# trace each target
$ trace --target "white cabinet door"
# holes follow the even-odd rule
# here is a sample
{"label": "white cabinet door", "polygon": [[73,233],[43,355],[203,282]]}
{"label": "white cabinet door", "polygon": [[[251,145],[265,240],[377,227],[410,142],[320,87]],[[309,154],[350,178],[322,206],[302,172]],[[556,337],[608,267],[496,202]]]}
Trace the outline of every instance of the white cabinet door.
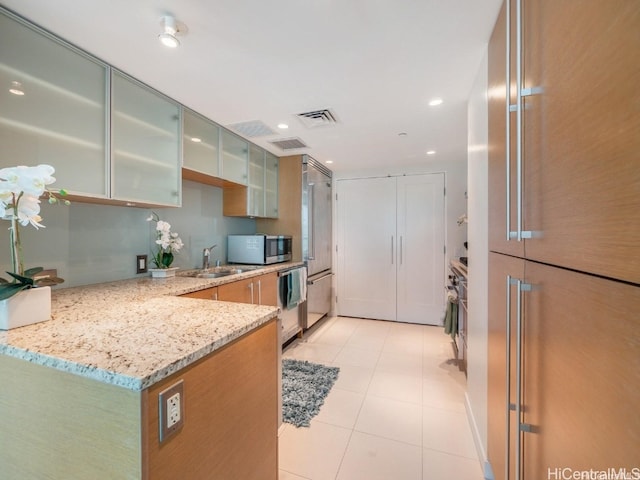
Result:
{"label": "white cabinet door", "polygon": [[338,300],[337,307],[339,315],[437,325],[440,323],[444,300],[444,174],[422,175],[345,180],[337,181],[338,255]]}
{"label": "white cabinet door", "polygon": [[397,277],[397,320],[404,322],[439,325],[443,307],[444,263],[444,174],[433,174],[397,177],[397,226],[398,248]]}
{"label": "white cabinet door", "polygon": [[338,181],[338,253],[338,308],[340,315],[388,320],[396,320],[396,247],[395,243],[396,225],[396,190],[395,177],[376,178]]}

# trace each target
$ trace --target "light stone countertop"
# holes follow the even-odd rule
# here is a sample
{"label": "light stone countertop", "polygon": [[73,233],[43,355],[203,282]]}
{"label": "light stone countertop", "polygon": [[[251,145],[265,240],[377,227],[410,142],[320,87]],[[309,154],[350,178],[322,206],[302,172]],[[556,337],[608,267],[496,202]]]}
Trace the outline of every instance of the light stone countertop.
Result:
{"label": "light stone countertop", "polygon": [[213,279],[178,276],[166,279],[139,278],[56,290],[52,290],[52,320],[7,331],[0,331],[0,354],[6,355],[137,391],[143,390],[265,323],[276,316],[278,309],[274,307],[177,297],[183,294],[300,265],[298,262],[270,266],[230,276]]}

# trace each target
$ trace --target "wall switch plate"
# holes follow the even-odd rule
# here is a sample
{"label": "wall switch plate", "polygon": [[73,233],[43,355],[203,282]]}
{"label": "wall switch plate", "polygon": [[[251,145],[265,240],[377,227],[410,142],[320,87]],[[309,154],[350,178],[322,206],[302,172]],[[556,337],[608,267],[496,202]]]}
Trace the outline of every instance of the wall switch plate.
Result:
{"label": "wall switch plate", "polygon": [[136,272],[138,274],[145,273],[148,271],[147,266],[147,256],[146,254],[144,255],[137,255]]}
{"label": "wall switch plate", "polygon": [[180,381],[159,393],[159,439],[161,443],[177,432],[184,425],[184,380]]}

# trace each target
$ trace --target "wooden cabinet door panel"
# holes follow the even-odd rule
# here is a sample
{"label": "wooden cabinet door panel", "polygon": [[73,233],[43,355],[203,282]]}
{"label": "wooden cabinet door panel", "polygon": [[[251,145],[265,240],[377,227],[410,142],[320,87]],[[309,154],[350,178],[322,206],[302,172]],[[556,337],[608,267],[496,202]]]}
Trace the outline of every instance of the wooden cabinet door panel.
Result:
{"label": "wooden cabinet door panel", "polygon": [[[490,40],[488,51],[488,113],[489,117],[488,130],[489,146],[488,150],[489,172],[488,196],[489,200],[489,249],[493,251],[524,257],[524,243],[513,240],[507,241],[507,229],[506,214],[507,210],[506,127],[506,112],[507,103],[506,92],[506,9],[503,4]],[[509,181],[511,194],[508,200],[510,207],[510,220],[511,230],[515,230],[516,220],[516,153],[515,149],[516,139],[515,113],[511,113],[509,117],[510,125],[510,176]],[[515,14],[512,7],[511,22],[512,53],[511,58],[511,102],[515,103],[515,48]]]}
{"label": "wooden cabinet door panel", "polygon": [[524,422],[532,425],[533,433],[524,433],[524,479],[547,478],[548,468],[567,467],[576,470],[599,470],[637,467],[640,441],[640,418],[637,409],[640,404],[640,341],[640,288],[626,284],[527,261],[526,278],[533,290],[525,293],[525,330],[524,371],[525,391]]}
{"label": "wooden cabinet door panel", "polygon": [[[514,440],[517,432],[514,411],[509,413],[509,427],[507,427],[507,403],[515,403],[516,393],[515,371],[516,349],[516,310],[515,287],[507,288],[507,276],[517,279],[524,279],[524,260],[514,257],[490,252],[489,273],[489,307],[488,330],[488,375],[487,379],[488,429],[487,441],[488,455],[496,480],[514,480],[515,455]],[[507,362],[507,317],[506,313],[507,293],[510,297],[510,354]],[[507,398],[507,368],[509,364],[510,391],[509,400]],[[509,443],[509,477],[506,476],[507,443]]]}
{"label": "wooden cabinet door panel", "polygon": [[221,285],[218,288],[218,300],[241,303],[254,303],[254,298],[257,294],[253,287],[253,279],[252,278]]}
{"label": "wooden cabinet door panel", "polygon": [[183,297],[212,300],[218,300],[218,291],[217,287],[212,287],[214,288],[209,288],[181,295]]}
{"label": "wooden cabinet door panel", "polygon": [[258,297],[254,299],[254,303],[263,305],[278,306],[277,295],[278,295],[277,288],[278,276],[276,272],[258,276],[254,281],[254,289],[257,289],[258,293]]}
{"label": "wooden cabinet door panel", "polygon": [[525,87],[542,87],[542,92],[525,99],[525,229],[540,233],[538,237],[526,242],[526,258],[640,284],[640,257],[637,253],[640,236],[640,92],[637,85],[640,72],[640,3],[636,0],[563,2],[546,0],[534,2],[525,1],[524,23]]}

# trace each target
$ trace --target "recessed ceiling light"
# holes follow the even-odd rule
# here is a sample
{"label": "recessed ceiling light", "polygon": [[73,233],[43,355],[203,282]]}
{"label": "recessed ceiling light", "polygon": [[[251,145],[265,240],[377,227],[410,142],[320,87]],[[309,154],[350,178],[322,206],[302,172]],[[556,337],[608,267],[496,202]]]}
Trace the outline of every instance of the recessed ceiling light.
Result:
{"label": "recessed ceiling light", "polygon": [[193,137],[192,136],[191,141],[195,143],[200,143],[202,141],[201,138],[195,137]]}
{"label": "recessed ceiling light", "polygon": [[9,92],[15,95],[21,96],[25,95],[25,93],[20,82],[16,81],[12,81],[11,83],[11,87],[9,90]]}
{"label": "recessed ceiling light", "polygon": [[403,136],[407,136],[407,133],[405,132],[402,132],[398,133],[398,136],[405,137]]}
{"label": "recessed ceiling light", "polygon": [[276,126],[280,129],[288,129],[289,127],[288,125],[284,123],[281,123]]}
{"label": "recessed ceiling light", "polygon": [[324,163],[331,164],[334,162],[332,160],[328,160]]}
{"label": "recessed ceiling light", "polygon": [[434,150],[430,150],[425,153],[428,155],[435,155],[436,153],[436,151]]}
{"label": "recessed ceiling light", "polygon": [[434,98],[429,101],[429,106],[437,106],[442,104],[443,102],[444,101],[440,98]]}

